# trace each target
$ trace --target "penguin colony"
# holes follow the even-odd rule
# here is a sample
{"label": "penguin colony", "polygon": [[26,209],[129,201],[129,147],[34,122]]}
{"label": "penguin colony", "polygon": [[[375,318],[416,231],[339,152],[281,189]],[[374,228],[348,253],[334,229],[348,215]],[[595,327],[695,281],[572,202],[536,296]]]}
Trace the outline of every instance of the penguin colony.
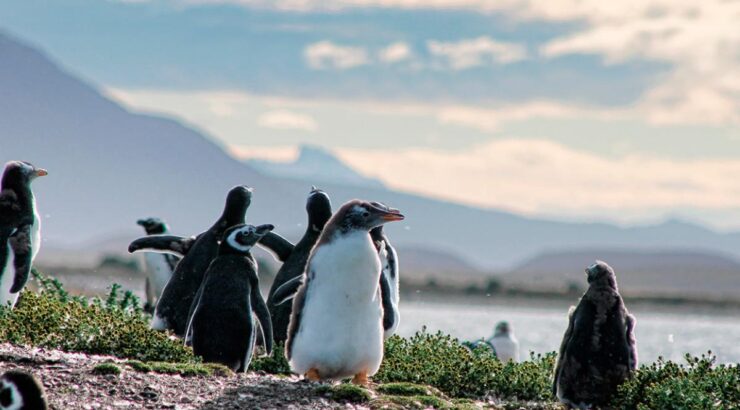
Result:
{"label": "penguin colony", "polygon": [[[399,273],[398,256],[383,230],[384,223],[405,220],[400,211],[379,202],[353,200],[344,204],[332,215],[330,197],[323,191],[312,187],[306,205],[308,224],[303,237],[295,245],[273,232],[274,225],[247,225],[244,218],[252,199],[252,190],[244,185],[230,189],[221,215],[208,230],[191,237],[170,236],[166,223],[154,217],[137,221],[148,235],[130,243],[129,252],[155,252],[167,255],[148,255],[147,301],[155,305],[151,328],[170,331],[184,339],[205,361],[221,363],[236,371],[247,371],[259,333],[265,352],[270,355],[274,341],[286,342],[285,353],[293,371],[312,381],[335,380],[352,377],[354,383],[365,385],[381,365],[384,340],[394,333],[399,323]],[[589,287],[569,316],[569,323],[559,351],[553,382],[553,395],[570,408],[586,409],[606,404],[619,386],[638,367],[634,316],[629,314],[618,291],[614,269],[599,260],[585,270]],[[11,309],[26,283],[41,242],[40,221],[30,183],[48,172],[22,160],[6,163],[0,186],[0,302]],[[10,371],[0,378],[0,408],[47,408],[42,388],[32,375]],[[265,303],[259,289],[258,266],[250,251],[257,244],[273,252],[282,264]],[[501,361],[519,361],[518,343],[508,322],[500,322],[490,343]]]}

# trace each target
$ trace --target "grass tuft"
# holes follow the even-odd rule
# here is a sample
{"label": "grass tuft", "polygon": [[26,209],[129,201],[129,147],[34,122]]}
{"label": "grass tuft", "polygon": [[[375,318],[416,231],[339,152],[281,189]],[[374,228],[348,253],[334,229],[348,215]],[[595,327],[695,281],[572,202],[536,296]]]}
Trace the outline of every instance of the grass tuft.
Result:
{"label": "grass tuft", "polygon": [[100,375],[120,375],[121,371],[120,367],[113,363],[107,362],[98,364],[93,368],[92,373]]}

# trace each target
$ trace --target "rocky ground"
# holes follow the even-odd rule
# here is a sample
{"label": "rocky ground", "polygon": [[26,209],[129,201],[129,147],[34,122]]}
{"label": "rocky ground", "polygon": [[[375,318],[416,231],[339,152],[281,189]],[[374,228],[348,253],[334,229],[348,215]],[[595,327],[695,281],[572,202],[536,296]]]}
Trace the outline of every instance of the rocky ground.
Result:
{"label": "rocky ground", "polygon": [[[55,350],[16,347],[8,344],[0,344],[0,373],[17,368],[32,373],[43,383],[49,404],[52,409],[227,409],[316,409],[363,408],[350,404],[342,404],[318,393],[315,384],[301,381],[296,378],[282,378],[271,375],[254,373],[224,376],[185,376],[138,372],[120,360],[110,357],[68,353]],[[122,371],[118,374],[96,375],[95,366],[105,362],[115,362]]]}
{"label": "rocky ground", "polygon": [[393,383],[373,386],[369,391],[347,384],[321,384],[304,381],[297,377],[277,376],[261,372],[257,373],[238,374],[217,372],[209,376],[197,375],[167,374],[152,370],[145,372],[133,362],[112,357],[63,352],[58,350],[16,346],[5,343],[0,345],[0,374],[10,370],[23,370],[35,375],[43,383],[50,409],[181,409],[427,409],[434,408],[454,410],[495,409],[553,410],[562,408],[554,403],[518,402],[503,402],[493,398],[483,401],[449,398],[433,388],[405,383]]}

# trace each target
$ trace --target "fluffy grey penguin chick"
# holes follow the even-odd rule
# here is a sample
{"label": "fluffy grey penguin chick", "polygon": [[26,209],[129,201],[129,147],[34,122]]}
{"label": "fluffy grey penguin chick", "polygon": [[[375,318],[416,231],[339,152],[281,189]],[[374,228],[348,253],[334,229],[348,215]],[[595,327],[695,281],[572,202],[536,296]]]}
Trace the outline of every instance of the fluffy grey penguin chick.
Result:
{"label": "fluffy grey penguin chick", "polygon": [[560,348],[554,375],[553,393],[559,400],[570,408],[587,409],[595,406],[600,407],[607,404],[620,384],[628,379],[637,366],[637,351],[634,333],[635,318],[629,314],[619,293],[614,270],[604,262],[599,261],[587,268],[586,273],[589,287],[575,308],[571,308],[568,326]]}

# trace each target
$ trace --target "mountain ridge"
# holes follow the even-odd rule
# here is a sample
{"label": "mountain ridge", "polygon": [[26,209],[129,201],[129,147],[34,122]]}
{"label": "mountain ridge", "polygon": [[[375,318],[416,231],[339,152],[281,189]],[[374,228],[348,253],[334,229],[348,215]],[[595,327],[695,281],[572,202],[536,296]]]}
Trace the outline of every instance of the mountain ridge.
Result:
{"label": "mountain ridge", "polygon": [[[44,238],[51,244],[70,245],[121,233],[139,234],[134,222],[142,216],[160,216],[169,222],[175,233],[190,235],[200,232],[219,216],[227,190],[236,184],[247,184],[255,188],[254,199],[246,218],[250,223],[276,223],[278,232],[294,237],[305,229],[305,201],[311,182],[267,175],[230,156],[209,137],[172,119],[129,111],[107,98],[94,87],[67,72],[36,49],[0,33],[0,112],[0,161],[23,158],[50,170],[50,176],[35,182]],[[319,183],[330,194],[335,209],[343,202],[353,198],[378,200],[400,209],[408,216],[405,222],[388,225],[388,234],[397,246],[445,250],[484,270],[506,270],[541,252],[595,246],[607,248],[628,246],[641,249],[672,248],[718,251],[740,256],[740,234],[716,232],[693,224],[675,224],[634,227],[621,227],[603,223],[571,223],[524,217],[498,210],[489,210],[393,191],[383,187],[350,186],[334,183]]]}

